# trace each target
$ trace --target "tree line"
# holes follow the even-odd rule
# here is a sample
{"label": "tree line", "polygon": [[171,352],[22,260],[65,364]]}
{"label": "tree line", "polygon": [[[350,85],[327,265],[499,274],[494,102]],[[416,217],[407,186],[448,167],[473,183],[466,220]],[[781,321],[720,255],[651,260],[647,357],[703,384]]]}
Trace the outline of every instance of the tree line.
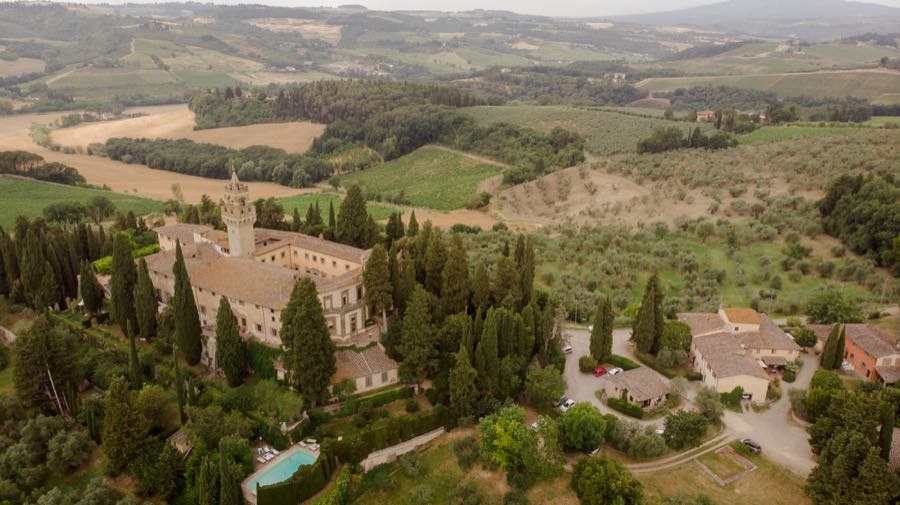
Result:
{"label": "tree line", "polygon": [[654,129],[650,137],[638,141],[637,148],[638,153],[643,154],[661,153],[672,150],[685,148],[715,150],[736,147],[738,143],[736,139],[722,130],[718,130],[708,135],[702,132],[699,127],[692,129],[686,137],[682,128],[676,126],[659,126]]}
{"label": "tree line", "polygon": [[44,181],[76,186],[86,186],[86,180],[75,168],[58,162],[45,162],[42,156],[25,151],[19,150],[15,151],[0,151],[0,173],[12,174]]}

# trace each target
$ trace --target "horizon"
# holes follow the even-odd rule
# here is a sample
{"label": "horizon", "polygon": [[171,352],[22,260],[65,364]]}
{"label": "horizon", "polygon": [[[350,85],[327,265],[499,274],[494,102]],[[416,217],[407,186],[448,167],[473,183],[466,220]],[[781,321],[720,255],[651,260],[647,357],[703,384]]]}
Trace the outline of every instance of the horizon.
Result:
{"label": "horizon", "polygon": [[[627,16],[666,12],[723,3],[729,0],[641,0],[621,1],[617,0],[596,2],[589,0],[560,0],[549,5],[545,2],[524,2],[513,0],[494,0],[487,2],[476,0],[440,0],[423,5],[418,0],[314,0],[307,2],[301,2],[290,0],[273,0],[257,2],[233,1],[223,1],[203,2],[218,5],[258,4],[277,7],[308,8],[324,7],[333,8],[343,5],[362,5],[372,11],[419,11],[460,12],[479,10],[507,11],[519,14],[563,18],[587,18]],[[70,1],[66,0],[50,0],[54,3],[73,3],[95,5],[151,4],[170,3],[165,1],[145,0],[125,0],[121,1],[95,0]],[[864,1],[845,0],[851,3],[875,4],[889,7],[900,8],[900,0],[868,0]]]}

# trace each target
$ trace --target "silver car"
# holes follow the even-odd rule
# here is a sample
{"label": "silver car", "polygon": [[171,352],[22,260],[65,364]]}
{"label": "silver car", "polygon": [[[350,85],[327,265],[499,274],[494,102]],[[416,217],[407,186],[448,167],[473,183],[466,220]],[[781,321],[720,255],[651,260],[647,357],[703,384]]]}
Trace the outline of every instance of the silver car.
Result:
{"label": "silver car", "polygon": [[560,412],[564,413],[568,411],[575,403],[574,400],[568,399],[566,401],[562,403],[559,407]]}

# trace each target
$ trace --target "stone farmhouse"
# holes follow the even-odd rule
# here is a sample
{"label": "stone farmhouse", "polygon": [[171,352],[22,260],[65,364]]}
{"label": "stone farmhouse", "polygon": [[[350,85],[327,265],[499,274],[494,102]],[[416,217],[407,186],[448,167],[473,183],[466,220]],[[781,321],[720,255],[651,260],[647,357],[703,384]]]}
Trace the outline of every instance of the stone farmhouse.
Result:
{"label": "stone farmhouse", "polygon": [[[843,350],[843,360],[849,363],[857,373],[869,380],[878,380],[890,385],[900,382],[900,348],[892,344],[884,333],[876,327],[866,324],[843,324],[845,335],[845,346]],[[814,324],[810,326],[823,346],[832,328],[831,325]]]}
{"label": "stone farmhouse", "polygon": [[745,396],[756,402],[765,401],[770,379],[769,372],[783,368],[788,362],[796,360],[799,356],[800,346],[765,315],[748,308],[724,308],[715,313],[688,313],[678,314],[678,319],[690,326],[692,335],[691,354],[694,369],[703,375],[703,383],[722,393],[729,392],[738,386],[743,388]]}

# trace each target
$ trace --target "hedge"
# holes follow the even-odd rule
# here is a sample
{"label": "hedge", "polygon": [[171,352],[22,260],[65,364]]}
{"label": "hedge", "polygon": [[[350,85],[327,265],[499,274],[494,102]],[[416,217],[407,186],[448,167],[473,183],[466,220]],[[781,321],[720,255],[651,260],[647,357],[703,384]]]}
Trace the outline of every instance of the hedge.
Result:
{"label": "hedge", "polygon": [[694,371],[690,371],[685,374],[685,378],[690,381],[700,381],[704,378],[703,377],[702,373]]}
{"label": "hedge", "polygon": [[607,359],[608,363],[627,371],[638,368],[641,366],[639,364],[625,357],[618,355],[613,354]]}
{"label": "hedge", "polygon": [[631,417],[642,419],[644,416],[644,410],[638,405],[629,401],[617,398],[609,398],[607,402],[609,407]]}
{"label": "hedge", "polygon": [[448,410],[443,405],[439,404],[431,410],[400,417],[381,419],[370,424],[367,428],[345,437],[335,443],[335,455],[344,463],[358,463],[371,453],[413,438],[431,431],[449,423],[451,417]]}
{"label": "hedge", "polygon": [[300,467],[289,480],[280,483],[264,486],[257,485],[257,505],[295,505],[308,499],[318,493],[327,486],[336,467],[334,452],[328,439],[321,444],[319,457],[314,464]]}
{"label": "hedge", "polygon": [[350,469],[349,465],[345,465],[341,471],[335,484],[329,491],[314,502],[314,505],[346,505],[349,503],[350,477]]}
{"label": "hedge", "polygon": [[409,398],[413,396],[413,388],[404,386],[405,387],[393,388],[384,390],[367,395],[352,397],[344,401],[341,406],[334,414],[335,417],[344,417],[356,414],[361,402],[371,402],[372,407],[375,408],[382,406],[397,400]]}
{"label": "hedge", "polygon": [[679,375],[672,369],[663,367],[657,363],[655,357],[648,353],[644,353],[639,351],[635,351],[636,357],[645,365],[670,379],[671,379]]}
{"label": "hedge", "polygon": [[[112,256],[106,256],[101,258],[100,258],[91,263],[93,270],[98,273],[107,275],[111,274],[111,270]],[[135,259],[154,254],[160,251],[160,247],[159,244],[151,244],[144,247],[132,250],[132,257]]]}
{"label": "hedge", "polygon": [[588,355],[579,357],[579,370],[583,373],[591,373],[597,368],[598,364],[596,359]]}

